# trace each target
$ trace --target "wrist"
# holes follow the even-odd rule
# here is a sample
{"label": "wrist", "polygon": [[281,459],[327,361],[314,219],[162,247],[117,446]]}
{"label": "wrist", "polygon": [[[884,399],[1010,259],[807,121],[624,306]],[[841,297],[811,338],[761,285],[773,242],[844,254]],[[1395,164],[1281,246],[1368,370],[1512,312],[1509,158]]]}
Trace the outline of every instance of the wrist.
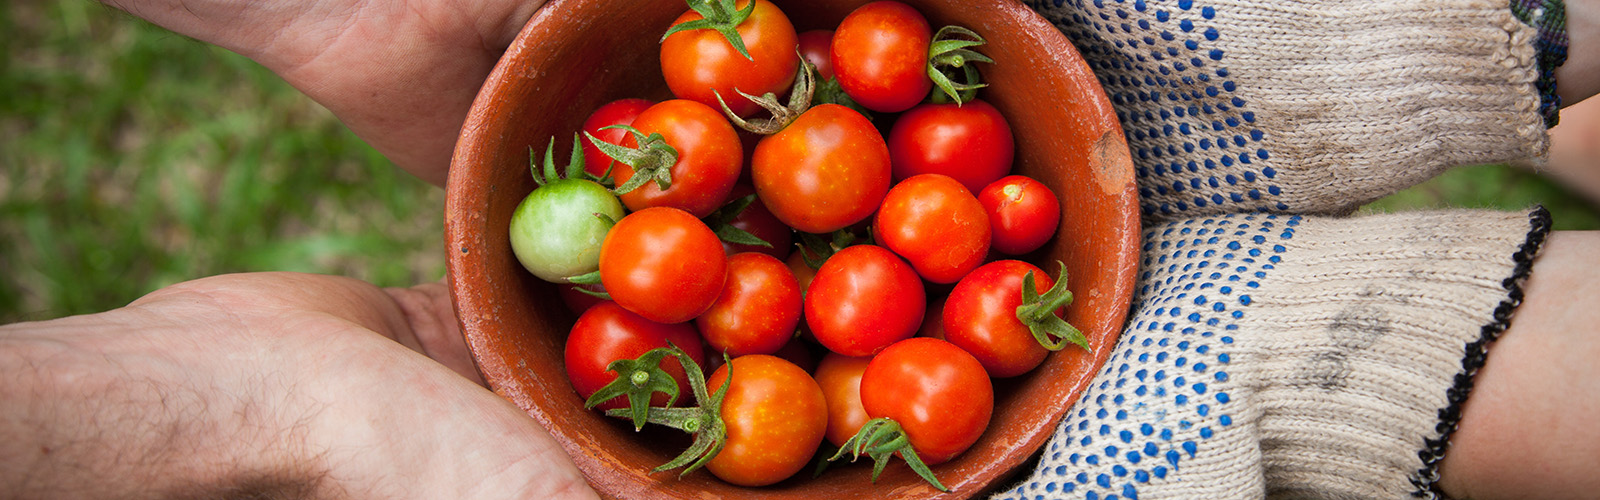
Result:
{"label": "wrist", "polygon": [[258,397],[273,385],[270,374],[254,374],[252,383],[238,384],[202,355],[209,349],[163,343],[159,340],[194,340],[150,335],[161,330],[166,319],[140,315],[137,311],[120,310],[102,314],[0,327],[0,374],[8,382],[0,385],[0,398],[8,402],[0,412],[0,430],[8,438],[0,441],[0,484],[7,485],[3,495],[24,498],[144,498],[232,496],[245,493],[310,493],[318,473],[295,466],[290,452],[295,444],[294,426],[284,426],[281,419],[298,420]]}

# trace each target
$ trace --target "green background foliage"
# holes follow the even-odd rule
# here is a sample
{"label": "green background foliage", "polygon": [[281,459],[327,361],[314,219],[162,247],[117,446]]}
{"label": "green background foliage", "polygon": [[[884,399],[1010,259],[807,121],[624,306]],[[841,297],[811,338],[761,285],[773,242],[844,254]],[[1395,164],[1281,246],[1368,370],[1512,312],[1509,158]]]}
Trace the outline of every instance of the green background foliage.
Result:
{"label": "green background foliage", "polygon": [[387,286],[405,286],[443,277],[442,191],[402,172],[347,130],[328,112],[250,59],[174,34],[94,2],[21,0],[0,7],[0,109],[0,283],[0,323],[99,311],[120,306],[154,289],[177,282],[220,273],[280,270],[343,274]]}
{"label": "green background foliage", "polygon": [[[93,2],[19,0],[0,5],[0,121],[0,315],[0,324],[100,311],[117,307],[162,286],[219,273],[280,270],[341,274],[388,286],[406,286],[443,277],[442,191],[401,172],[339,124],[331,114],[258,65],[236,54],[179,36]],[[1462,168],[1364,208],[1373,212],[1456,206],[1515,209],[1542,202],[1555,213],[1558,229],[1600,228],[1595,208],[1541,177],[1503,165]]]}

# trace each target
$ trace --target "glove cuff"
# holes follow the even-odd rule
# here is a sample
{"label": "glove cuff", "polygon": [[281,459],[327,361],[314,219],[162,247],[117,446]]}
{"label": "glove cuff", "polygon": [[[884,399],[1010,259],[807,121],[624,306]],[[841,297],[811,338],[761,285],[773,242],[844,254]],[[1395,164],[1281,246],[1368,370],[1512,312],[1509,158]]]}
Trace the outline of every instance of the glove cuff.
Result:
{"label": "glove cuff", "polygon": [[1265,483],[1286,494],[1343,492],[1353,497],[1436,496],[1437,469],[1489,346],[1504,330],[1522,295],[1520,286],[1549,227],[1548,215],[1542,208],[1526,213],[1459,211],[1337,219],[1305,218],[1292,239],[1282,242],[1282,256],[1297,263],[1274,270],[1256,293],[1259,304],[1240,324],[1241,330],[1255,330],[1259,335],[1239,336],[1239,359],[1257,368],[1247,385],[1255,387],[1250,401],[1261,414],[1258,430]]}
{"label": "glove cuff", "polygon": [[1540,113],[1544,118],[1546,127],[1554,127],[1558,122],[1561,100],[1556,91],[1555,70],[1566,61],[1569,41],[1566,30],[1566,18],[1564,2],[1560,0],[1512,0],[1510,4],[1512,13],[1520,20],[1539,31],[1534,45],[1538,52],[1538,78],[1536,84],[1541,94]]}

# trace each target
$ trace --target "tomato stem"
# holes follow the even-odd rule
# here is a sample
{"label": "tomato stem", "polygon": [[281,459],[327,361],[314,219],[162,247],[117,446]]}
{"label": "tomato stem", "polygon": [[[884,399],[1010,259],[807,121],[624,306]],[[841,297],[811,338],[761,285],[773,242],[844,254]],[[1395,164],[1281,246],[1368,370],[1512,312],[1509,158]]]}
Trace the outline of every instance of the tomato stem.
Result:
{"label": "tomato stem", "polygon": [[[680,478],[697,469],[720,453],[726,443],[726,426],[720,415],[722,403],[732,379],[732,367],[724,353],[724,361],[728,366],[728,376],[715,393],[709,393],[703,371],[686,353],[675,347],[653,349],[644,355],[663,351],[676,357],[683,366],[691,389],[700,405],[689,408],[649,407],[643,419],[649,423],[671,427],[694,435],[694,440],[689,448],[672,460],[655,468],[651,472],[661,472],[681,467],[686,467],[679,473]],[[613,409],[606,412],[608,416],[627,417],[632,409]],[[636,431],[643,426],[636,419]]]}
{"label": "tomato stem", "polygon": [[[594,146],[618,162],[628,165],[635,171],[627,181],[611,190],[618,195],[625,194],[653,180],[661,190],[669,189],[672,182],[671,169],[678,162],[679,152],[668,143],[660,133],[653,133],[646,135],[641,131],[629,125],[611,125],[601,129],[621,129],[632,135],[636,140],[637,145],[634,149],[602,141],[587,132],[583,132]],[[610,177],[609,169],[605,177]]]}
{"label": "tomato stem", "polygon": [[701,15],[702,19],[681,23],[673,26],[661,37],[663,42],[674,33],[699,29],[710,29],[722,34],[732,47],[748,60],[753,60],[737,30],[737,26],[743,23],[753,13],[755,1],[751,0],[743,10],[737,9],[735,0],[688,0],[688,7]]}
{"label": "tomato stem", "polygon": [[1036,340],[1048,350],[1055,351],[1063,349],[1069,342],[1090,352],[1086,338],[1081,331],[1055,314],[1056,311],[1072,303],[1073,296],[1067,285],[1067,273],[1064,263],[1058,262],[1059,270],[1054,285],[1042,295],[1037,292],[1033,271],[1029,270],[1023,277],[1022,292],[1022,304],[1017,307],[1016,312],[1018,319],[1029,328]]}
{"label": "tomato stem", "polygon": [[736,89],[736,92],[773,114],[772,118],[764,120],[747,120],[739,116],[728,107],[719,92],[713,91],[725,115],[736,125],[745,130],[762,135],[771,135],[781,130],[810,108],[816,85],[814,71],[814,67],[796,48],[796,55],[800,60],[800,67],[790,93],[789,102],[786,106],[779,103],[776,95],[770,92],[757,97]]}
{"label": "tomato stem", "polygon": [[874,460],[872,479],[874,484],[891,457],[898,453],[913,471],[940,491],[950,492],[933,474],[931,470],[920,458],[900,425],[891,418],[881,417],[867,421],[858,432],[843,444],[835,454],[827,460],[831,462],[844,456],[847,451],[853,455],[852,462],[865,454]]}
{"label": "tomato stem", "polygon": [[595,392],[585,402],[585,408],[590,408],[619,396],[627,396],[629,408],[612,410],[621,412],[616,416],[631,417],[637,431],[646,423],[652,395],[656,392],[668,394],[668,408],[679,396],[678,386],[674,378],[660,367],[662,360],[669,355],[688,357],[681,350],[673,347],[653,349],[634,359],[615,360],[607,366],[607,370],[618,373],[618,378]]}
{"label": "tomato stem", "polygon": [[[938,89],[932,97],[935,102],[953,102],[958,105],[975,98],[977,89],[987,86],[981,80],[976,69],[967,63],[972,62],[994,63],[992,59],[971,48],[986,44],[985,40],[974,31],[964,27],[951,25],[940,28],[935,34],[929,47],[928,56],[927,73]],[[954,82],[946,72],[959,70],[965,82]]]}

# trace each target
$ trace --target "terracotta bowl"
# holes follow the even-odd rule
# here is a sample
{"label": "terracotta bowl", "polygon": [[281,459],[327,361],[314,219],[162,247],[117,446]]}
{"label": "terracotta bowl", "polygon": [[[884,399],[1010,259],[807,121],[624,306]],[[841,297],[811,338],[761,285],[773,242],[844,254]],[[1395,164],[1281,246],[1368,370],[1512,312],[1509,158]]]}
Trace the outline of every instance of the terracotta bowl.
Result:
{"label": "terracotta bowl", "polygon": [[[600,493],[613,498],[967,498],[1012,485],[1105,361],[1125,320],[1137,267],[1138,211],[1129,152],[1109,101],[1080,56],[1054,27],[1018,2],[1001,0],[909,0],[937,26],[959,23],[985,35],[990,43],[981,50],[997,62],[981,68],[991,86],[982,96],[1007,116],[1015,130],[1017,149],[1014,171],[1037,178],[1058,192],[1064,204],[1060,235],[1030,260],[1053,272],[1057,260],[1066,263],[1075,300],[1067,319],[1087,333],[1092,354],[1073,347],[1051,355],[1041,367],[1026,375],[996,382],[996,412],[982,440],[956,460],[933,468],[951,492],[941,494],[900,464],[892,464],[874,485],[867,462],[836,467],[816,481],[807,472],[768,488],[743,488],[724,483],[702,470],[680,479],[675,472],[651,474],[650,469],[673,458],[688,441],[668,434],[634,433],[630,427],[586,409],[565,378],[562,342],[575,317],[558,299],[556,288],[522,269],[510,250],[507,227],[515,206],[534,186],[528,173],[530,145],[542,150],[550,137],[570,138],[590,111],[604,103],[624,97],[668,98],[659,70],[658,35],[687,7],[678,0],[554,0],[537,12],[493,71],[474,104],[457,144],[449,178],[446,218],[449,282],[464,334],[480,371],[496,393],[520,406],[554,435]],[[835,26],[849,11],[866,0],[776,0],[800,30]]]}

